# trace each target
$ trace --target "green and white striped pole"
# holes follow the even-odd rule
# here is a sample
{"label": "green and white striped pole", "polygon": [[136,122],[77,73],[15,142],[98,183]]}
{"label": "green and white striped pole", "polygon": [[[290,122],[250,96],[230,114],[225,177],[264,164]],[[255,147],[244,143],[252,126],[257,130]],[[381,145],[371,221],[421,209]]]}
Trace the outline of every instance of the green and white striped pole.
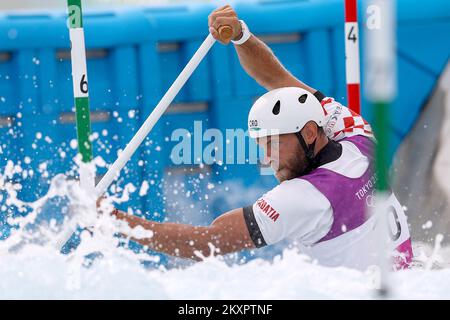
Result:
{"label": "green and white striped pole", "polygon": [[[68,26],[70,34],[73,89],[75,106],[78,149],[81,159],[79,171],[80,185],[86,196],[86,201],[92,200],[92,210],[95,210],[95,199],[89,199],[94,195],[95,185],[95,167],[91,164],[93,156],[92,144],[90,140],[91,129],[89,99],[89,91],[87,71],[86,53],[81,0],[68,0]],[[73,214],[71,219],[67,221],[65,226],[56,242],[57,249],[64,253],[68,253],[67,248],[68,242],[80,226],[79,215]],[[90,202],[87,207],[91,207]]]}
{"label": "green and white striped pole", "polygon": [[[68,0],[68,24],[70,32],[71,48],[72,69],[73,89],[75,102],[78,149],[83,164],[89,164],[93,158],[92,144],[90,140],[91,127],[89,101],[89,91],[87,71],[86,53],[81,0]],[[84,190],[91,191],[95,188],[95,176],[88,167],[80,164],[80,180],[81,186]]]}
{"label": "green and white striped pole", "polygon": [[376,189],[375,213],[378,217],[379,226],[378,249],[380,253],[380,294],[386,295],[389,288],[388,283],[388,275],[391,268],[391,260],[389,256],[388,223],[388,210],[386,202],[390,194],[389,183],[389,164],[388,153],[390,138],[390,130],[388,120],[391,107],[396,96],[397,84],[395,42],[395,0],[370,0],[368,4],[366,60],[366,95],[372,106],[375,117],[374,126],[377,142],[375,152],[375,158],[377,178]]}

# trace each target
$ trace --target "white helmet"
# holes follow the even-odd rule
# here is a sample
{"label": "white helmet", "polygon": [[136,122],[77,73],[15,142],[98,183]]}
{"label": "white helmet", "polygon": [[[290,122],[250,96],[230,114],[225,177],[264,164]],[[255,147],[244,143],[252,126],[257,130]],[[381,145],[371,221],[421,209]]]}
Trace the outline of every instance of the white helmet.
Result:
{"label": "white helmet", "polygon": [[325,112],[319,101],[313,94],[308,91],[298,87],[286,87],[270,91],[259,98],[253,105],[249,113],[248,122],[249,133],[252,138],[259,138],[276,134],[298,133],[305,125],[308,121],[315,121],[319,127],[325,126]]}

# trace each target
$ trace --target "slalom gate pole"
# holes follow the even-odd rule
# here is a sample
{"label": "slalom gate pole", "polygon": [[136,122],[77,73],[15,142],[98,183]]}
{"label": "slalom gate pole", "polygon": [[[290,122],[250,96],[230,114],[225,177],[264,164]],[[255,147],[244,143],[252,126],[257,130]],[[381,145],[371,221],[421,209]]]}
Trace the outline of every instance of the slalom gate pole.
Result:
{"label": "slalom gate pole", "polygon": [[[89,92],[86,56],[85,41],[83,25],[83,18],[81,0],[68,0],[68,22],[70,30],[71,50],[73,89],[76,112],[76,125],[77,131],[78,151],[81,156],[83,163],[87,164],[91,162],[93,158],[92,144],[90,140],[91,128],[89,100]],[[80,169],[80,182],[83,189],[92,190],[95,186],[95,177],[82,167]]]}
{"label": "slalom gate pole", "polygon": [[[92,144],[90,140],[91,130],[89,99],[89,92],[85,43],[83,24],[82,4],[80,0],[67,0],[68,12],[68,23],[71,45],[71,56],[72,70],[73,90],[75,105],[78,151],[81,156],[81,161],[79,170],[80,182],[81,188],[88,194],[92,194],[95,188],[95,174],[89,165],[93,158]],[[74,233],[78,228],[76,221],[71,218],[56,245],[63,252],[65,246]],[[95,201],[94,204],[94,211],[95,209]]]}
{"label": "slalom gate pole", "polygon": [[383,250],[380,256],[380,286],[378,291],[381,296],[386,296],[389,290],[388,279],[391,268],[391,258],[388,254],[388,210],[386,203],[390,193],[389,188],[389,167],[388,150],[390,138],[390,132],[388,120],[388,115],[396,95],[396,68],[395,37],[395,0],[369,0],[368,12],[378,13],[378,22],[367,31],[366,59],[367,63],[366,72],[366,93],[373,109],[375,117],[374,126],[377,141],[375,152],[376,173],[377,173],[376,191],[375,212],[380,222],[378,243],[380,244],[379,250]]}
{"label": "slalom gate pole", "polygon": [[357,0],[345,0],[345,43],[346,65],[347,96],[349,109],[359,114],[361,113],[360,100],[360,63],[359,40],[358,14],[357,5]]}
{"label": "slalom gate pole", "polygon": [[[118,175],[122,169],[132,156],[137,149],[141,144],[157,122],[167,109],[175,97],[212,47],[216,41],[210,33],[191,59],[162,98],[153,111],[129,143],[97,185],[95,189],[96,196],[101,196],[107,189]],[[222,39],[230,40],[232,33],[231,27],[223,26],[219,29],[219,33]]]}

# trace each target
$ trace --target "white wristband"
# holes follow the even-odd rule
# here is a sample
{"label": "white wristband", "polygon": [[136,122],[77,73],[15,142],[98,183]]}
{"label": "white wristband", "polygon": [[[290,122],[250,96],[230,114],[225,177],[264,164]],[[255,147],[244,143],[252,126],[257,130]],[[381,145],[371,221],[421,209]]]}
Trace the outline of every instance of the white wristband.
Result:
{"label": "white wristband", "polygon": [[241,22],[242,31],[242,35],[241,39],[234,41],[233,39],[231,42],[237,45],[240,45],[246,42],[251,36],[252,35],[248,28],[246,24],[243,20],[239,20],[240,24]]}

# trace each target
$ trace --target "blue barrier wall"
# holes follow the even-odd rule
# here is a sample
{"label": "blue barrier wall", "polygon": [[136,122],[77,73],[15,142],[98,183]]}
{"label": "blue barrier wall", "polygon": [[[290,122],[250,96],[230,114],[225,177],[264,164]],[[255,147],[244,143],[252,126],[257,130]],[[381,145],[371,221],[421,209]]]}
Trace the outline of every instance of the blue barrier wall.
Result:
{"label": "blue barrier wall", "polygon": [[[268,189],[276,184],[274,177],[260,176],[257,165],[198,165],[195,161],[199,155],[191,154],[194,164],[190,166],[175,166],[169,157],[176,142],[170,141],[173,131],[181,127],[193,133],[196,120],[202,122],[201,132],[214,127],[223,132],[229,128],[246,128],[248,112],[253,101],[265,91],[243,71],[232,46],[224,46],[217,44],[201,64],[123,172],[115,190],[119,193],[130,182],[139,189],[121,207],[160,221],[165,219],[206,224],[223,211],[252,203],[260,193],[249,191]],[[110,165],[117,157],[117,153],[131,138],[207,35],[207,16],[215,8],[207,3],[86,12],[85,27],[94,140],[94,156],[100,156]],[[73,161],[76,151],[68,32],[63,11],[35,14],[0,14],[0,168],[4,168],[8,160],[21,165],[25,172],[13,178],[23,185],[18,196],[31,202],[45,194],[51,177],[63,172],[75,178],[77,173]],[[342,0],[288,1],[237,1],[234,6],[240,17],[246,20],[252,31],[270,46],[285,66],[303,81],[346,104],[344,34],[344,9]],[[450,48],[450,1],[434,0],[424,5],[420,1],[398,0],[398,55],[399,95],[391,114],[391,126],[394,136],[390,151],[392,155],[417,118],[449,56]],[[0,202],[0,221],[9,214],[17,214],[1,197]],[[370,121],[374,116],[363,100],[363,115]],[[138,192],[144,180],[149,184],[148,192],[142,197]],[[367,16],[360,4],[360,22]],[[106,172],[106,167],[98,167],[99,177]],[[8,236],[8,226],[4,225],[3,237]],[[232,193],[237,184],[242,192]]]}

